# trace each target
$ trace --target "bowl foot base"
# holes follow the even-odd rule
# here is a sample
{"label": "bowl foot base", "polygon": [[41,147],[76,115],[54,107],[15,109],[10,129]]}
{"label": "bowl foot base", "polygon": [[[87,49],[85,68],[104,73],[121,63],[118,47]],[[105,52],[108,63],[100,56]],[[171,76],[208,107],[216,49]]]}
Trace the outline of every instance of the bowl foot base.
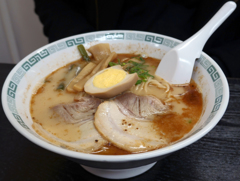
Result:
{"label": "bowl foot base", "polygon": [[112,179],[124,179],[136,176],[141,174],[145,172],[151,168],[157,163],[155,161],[154,163],[139,167],[127,169],[104,169],[94,168],[82,165],[81,166],[87,171],[95,175],[103,178]]}

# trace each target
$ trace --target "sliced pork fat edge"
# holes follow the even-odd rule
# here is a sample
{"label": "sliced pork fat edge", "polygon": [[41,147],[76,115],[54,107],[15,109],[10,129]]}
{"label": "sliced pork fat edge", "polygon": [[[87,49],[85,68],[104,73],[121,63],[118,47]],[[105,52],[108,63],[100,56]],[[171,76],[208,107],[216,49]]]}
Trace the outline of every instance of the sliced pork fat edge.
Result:
{"label": "sliced pork fat edge", "polygon": [[96,128],[102,136],[114,145],[124,150],[134,153],[143,152],[152,150],[160,148],[167,145],[168,142],[165,140],[159,131],[154,129],[154,123],[151,121],[140,121],[130,118],[125,115],[119,110],[118,106],[115,101],[106,101],[100,104],[95,115],[95,119],[94,123]]}
{"label": "sliced pork fat edge", "polygon": [[89,121],[84,124],[79,124],[79,130],[81,131],[81,135],[79,140],[75,141],[65,141],[52,134],[47,131],[40,125],[36,123],[33,123],[33,127],[36,132],[44,138],[54,144],[61,147],[75,151],[77,151],[87,153],[91,153],[100,149],[105,145],[109,142],[108,141],[102,137],[99,133],[95,128],[94,124],[92,119],[91,121]]}

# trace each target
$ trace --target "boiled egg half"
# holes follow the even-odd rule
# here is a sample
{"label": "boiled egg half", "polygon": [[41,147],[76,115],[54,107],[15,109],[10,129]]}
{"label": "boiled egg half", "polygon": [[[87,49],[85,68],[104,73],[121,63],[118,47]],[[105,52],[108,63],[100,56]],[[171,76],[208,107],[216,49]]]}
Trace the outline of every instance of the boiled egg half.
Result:
{"label": "boiled egg half", "polygon": [[85,83],[84,88],[85,92],[96,97],[103,98],[110,98],[115,96],[129,89],[137,82],[138,78],[138,77],[137,73],[129,74],[128,72],[124,71],[120,65],[115,66],[104,69],[97,73],[93,76]]}

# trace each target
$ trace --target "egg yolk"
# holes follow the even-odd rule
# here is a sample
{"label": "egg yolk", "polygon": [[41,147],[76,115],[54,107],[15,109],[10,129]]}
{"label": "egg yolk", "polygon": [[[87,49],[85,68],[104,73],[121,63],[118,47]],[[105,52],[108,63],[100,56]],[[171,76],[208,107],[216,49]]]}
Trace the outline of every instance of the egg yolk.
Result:
{"label": "egg yolk", "polygon": [[123,80],[126,76],[126,72],[123,70],[110,68],[108,69],[107,69],[100,74],[95,76],[93,81],[93,85],[96,87],[101,88],[107,88],[115,85]]}

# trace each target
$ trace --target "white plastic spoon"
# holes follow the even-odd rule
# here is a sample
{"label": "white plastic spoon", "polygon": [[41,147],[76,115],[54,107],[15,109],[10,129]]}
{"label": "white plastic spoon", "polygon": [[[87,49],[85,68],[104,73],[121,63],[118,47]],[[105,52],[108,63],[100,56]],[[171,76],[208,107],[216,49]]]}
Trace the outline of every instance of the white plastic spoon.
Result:
{"label": "white plastic spoon", "polygon": [[166,54],[161,61],[155,73],[158,77],[159,76],[167,81],[171,84],[187,84],[190,82],[194,65],[196,58],[200,57],[202,50],[206,42],[213,33],[229,16],[236,8],[236,2],[230,1],[223,5],[219,11],[214,15],[206,25],[191,37],[185,41],[175,47],[168,52]]}

